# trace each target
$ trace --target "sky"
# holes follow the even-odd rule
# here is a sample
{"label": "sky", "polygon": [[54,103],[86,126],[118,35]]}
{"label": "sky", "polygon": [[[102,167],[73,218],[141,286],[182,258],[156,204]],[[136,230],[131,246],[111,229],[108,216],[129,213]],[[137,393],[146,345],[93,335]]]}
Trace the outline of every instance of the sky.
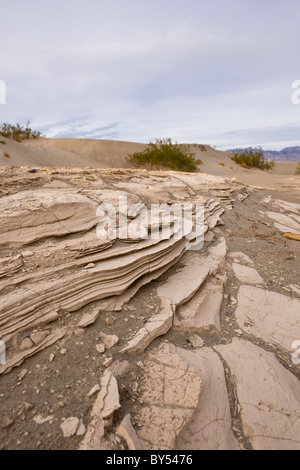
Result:
{"label": "sky", "polygon": [[0,80],[6,84],[6,104],[0,104],[0,123],[5,122],[25,124],[30,119],[32,128],[39,130],[48,137],[67,137],[107,139],[148,143],[152,139],[169,137],[178,142],[208,144],[220,149],[254,146],[277,150],[289,146],[300,145],[300,104],[292,103],[292,83],[300,78],[300,0],[50,0],[0,0]]}

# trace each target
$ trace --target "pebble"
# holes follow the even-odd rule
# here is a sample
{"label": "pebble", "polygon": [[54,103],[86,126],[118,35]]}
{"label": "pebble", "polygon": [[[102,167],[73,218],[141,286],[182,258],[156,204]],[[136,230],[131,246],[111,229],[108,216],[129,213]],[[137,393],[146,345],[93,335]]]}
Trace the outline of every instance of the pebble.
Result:
{"label": "pebble", "polygon": [[33,407],[34,409],[34,405],[30,403],[26,402],[24,402],[22,406],[24,410],[24,411],[28,411],[32,409]]}
{"label": "pebble", "polygon": [[105,352],[105,347],[103,343],[98,343],[100,344],[96,344],[96,348],[99,353],[101,354]]}
{"label": "pebble", "polygon": [[236,332],[238,336],[241,336],[243,333],[241,329],[238,329],[234,330],[235,334]]}
{"label": "pebble", "polygon": [[2,419],[0,425],[1,429],[6,429],[10,427],[12,424],[13,426],[14,421],[10,418],[6,417],[7,418]]}
{"label": "pebble", "polygon": [[192,347],[196,349],[196,348],[200,348],[204,346],[204,341],[201,337],[196,334],[193,334],[192,336],[188,338],[188,342],[192,345]]}
{"label": "pebble", "polygon": [[134,311],[137,309],[133,306],[127,305],[126,308],[128,311]]}
{"label": "pebble", "polygon": [[34,346],[34,345],[30,338],[28,337],[27,337],[23,339],[19,347],[20,350],[23,351],[30,349]]}
{"label": "pebble", "polygon": [[85,332],[86,331],[82,328],[76,328],[74,332],[75,336],[78,336],[76,337],[83,335]]}
{"label": "pebble", "polygon": [[114,335],[107,335],[103,333],[100,333],[101,338],[104,345],[106,349],[109,349],[119,342],[119,340],[118,336]]}
{"label": "pebble", "polygon": [[79,426],[79,419],[76,417],[70,417],[66,419],[60,426],[62,430],[64,438],[74,436]]}
{"label": "pebble", "polygon": [[94,268],[95,266],[95,264],[94,263],[90,263],[83,268],[85,269]]}
{"label": "pebble", "polygon": [[47,330],[43,331],[41,331],[33,333],[30,335],[30,339],[32,340],[35,345],[37,345],[43,341],[49,334],[49,331]]}
{"label": "pebble", "polygon": [[20,381],[24,378],[27,373],[28,370],[26,369],[22,369],[18,375],[18,381]]}

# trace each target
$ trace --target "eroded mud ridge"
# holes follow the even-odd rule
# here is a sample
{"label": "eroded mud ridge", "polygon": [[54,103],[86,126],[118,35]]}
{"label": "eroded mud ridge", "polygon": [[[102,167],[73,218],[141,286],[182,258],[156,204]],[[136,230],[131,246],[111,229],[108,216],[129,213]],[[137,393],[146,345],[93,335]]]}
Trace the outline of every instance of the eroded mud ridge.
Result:
{"label": "eroded mud ridge", "polygon": [[[300,202],[293,190],[281,192],[247,187],[230,180],[206,174],[191,174],[129,170],[39,168],[35,173],[29,173],[27,168],[7,168],[1,170],[0,195],[0,339],[7,349],[1,353],[0,378],[0,449],[300,449],[300,395],[299,372],[300,324],[299,241],[283,237],[284,232],[300,236]],[[155,228],[157,236],[145,238],[142,234],[151,230],[147,217],[142,218],[142,208],[157,204],[174,204],[204,207],[204,246],[197,250],[190,250],[191,232],[183,231],[179,237],[175,221],[172,217],[169,237],[163,236],[165,213],[161,213]],[[104,240],[96,236],[96,225],[108,215],[97,212],[98,205],[113,204],[120,224],[115,237]],[[119,204],[120,198],[126,198],[130,210],[125,219]],[[129,227],[136,219],[142,229],[140,238]]]}

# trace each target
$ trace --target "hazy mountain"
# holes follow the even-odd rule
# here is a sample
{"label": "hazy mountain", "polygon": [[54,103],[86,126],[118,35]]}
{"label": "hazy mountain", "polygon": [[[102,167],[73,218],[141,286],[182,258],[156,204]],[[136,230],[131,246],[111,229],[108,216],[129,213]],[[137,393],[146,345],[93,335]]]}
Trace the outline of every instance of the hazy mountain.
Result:
{"label": "hazy mountain", "polygon": [[[265,159],[270,160],[285,162],[300,162],[300,146],[296,146],[292,147],[288,147],[283,149],[279,151],[268,150],[264,150],[264,155]],[[229,152],[237,151],[241,152],[245,149],[241,149],[237,148],[238,149],[232,149],[226,150]]]}

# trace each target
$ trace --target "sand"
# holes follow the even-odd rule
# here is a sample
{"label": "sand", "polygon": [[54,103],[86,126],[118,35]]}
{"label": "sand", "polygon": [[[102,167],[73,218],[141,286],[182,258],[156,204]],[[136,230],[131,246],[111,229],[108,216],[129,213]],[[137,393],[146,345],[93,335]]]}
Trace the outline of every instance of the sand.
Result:
{"label": "sand", "polygon": [[[126,160],[126,156],[132,153],[145,150],[146,144],[129,142],[86,139],[50,139],[44,138],[17,143],[9,139],[1,138],[6,144],[0,144],[0,166],[18,166],[41,167],[46,166],[80,168],[84,167],[99,168],[130,168],[129,164]],[[203,162],[199,168],[200,172],[236,179],[239,183],[276,189],[293,187],[300,188],[300,176],[295,174],[297,163],[288,163],[278,162],[272,170],[264,171],[257,169],[244,169],[231,160],[231,153],[219,151],[207,145],[204,146],[206,150],[202,151],[198,144],[191,144],[191,151],[195,153],[195,157]],[[9,158],[4,156],[4,152],[10,154]]]}

